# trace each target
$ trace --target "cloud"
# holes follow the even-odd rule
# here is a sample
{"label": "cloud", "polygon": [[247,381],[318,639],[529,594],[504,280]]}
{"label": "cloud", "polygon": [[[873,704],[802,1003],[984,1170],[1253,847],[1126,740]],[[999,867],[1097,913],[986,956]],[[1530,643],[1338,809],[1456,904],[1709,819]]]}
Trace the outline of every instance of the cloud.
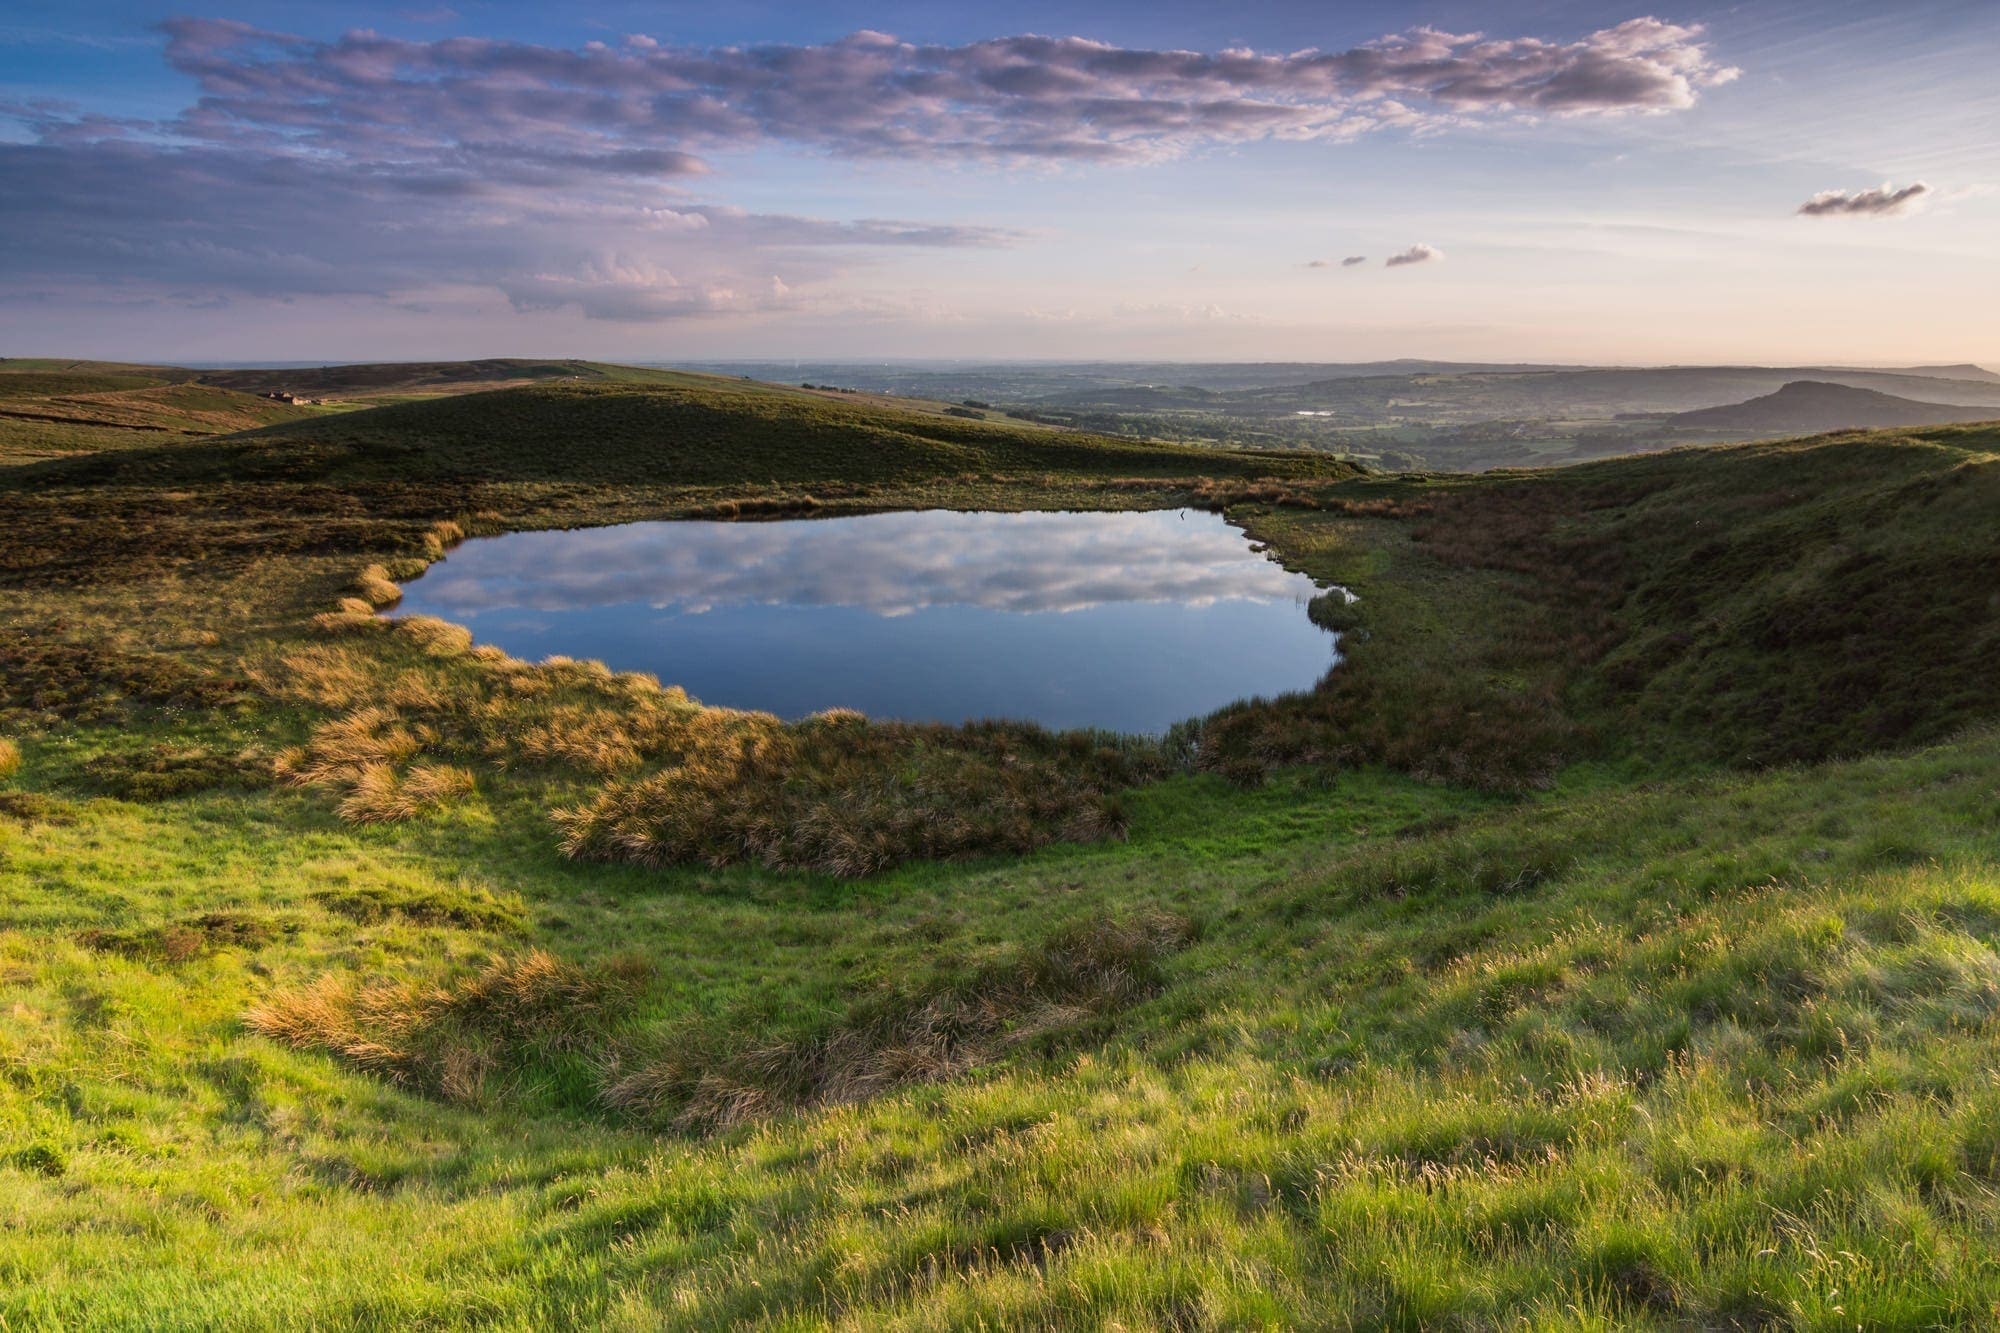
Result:
{"label": "cloud", "polygon": [[1426,244],[1418,243],[1399,253],[1390,256],[1385,262],[1387,267],[1399,267],[1444,260],[1444,252]]}
{"label": "cloud", "polygon": [[1304,266],[1310,269],[1322,269],[1330,267],[1329,261],[1319,259],[1315,259],[1307,262]]}
{"label": "cloud", "polygon": [[229,148],[162,149],[155,145],[111,142],[80,146],[0,144],[0,174],[15,187],[0,193],[0,287],[184,304],[177,291],[265,297],[364,296],[383,298],[455,285],[496,289],[519,310],[570,306],[595,319],[654,320],[773,308],[797,303],[792,289],[819,282],[875,253],[911,247],[956,248],[1007,245],[1016,235],[1002,229],[873,219],[842,222],[689,203],[664,204],[647,182],[600,181],[589,187],[550,192],[507,172],[486,179],[475,173],[360,168]]}
{"label": "cloud", "polygon": [[1817,193],[1798,207],[1797,214],[1808,216],[1891,216],[1910,212],[1932,190],[1928,184],[1918,181],[1899,190],[1886,182],[1878,187],[1852,192],[1828,190]]}
{"label": "cloud", "polygon": [[193,102],[165,120],[133,120],[48,101],[0,103],[0,116],[26,132],[0,136],[0,287],[80,303],[183,302],[182,293],[282,299],[333,294],[425,303],[456,287],[498,291],[521,310],[568,306],[598,319],[659,320],[810,304],[818,287],[892,249],[1007,245],[1018,233],[945,221],[813,218],[728,211],[689,195],[718,154],[777,144],[831,156],[922,162],[1134,163],[1266,139],[1340,142],[1381,130],[1439,130],[1480,120],[1672,113],[1736,74],[1712,58],[1701,29],[1642,17],[1568,41],[1413,30],[1343,51],[1203,52],[1126,48],[1080,38],[1021,35],[956,45],[918,44],[868,30],[814,46],[692,47],[639,36],[569,48],[468,36],[413,40],[359,30],[325,41],[210,17],[166,21],[166,61],[196,88]]}
{"label": "cloud", "polygon": [[1341,267],[1355,267],[1364,264],[1368,257],[1364,255],[1355,255],[1343,258],[1341,261]]}
{"label": "cloud", "polygon": [[1012,36],[958,45],[914,44],[871,30],[812,46],[687,47],[639,36],[572,49],[471,37],[418,42],[359,30],[327,42],[262,30],[233,20],[182,18],[165,22],[168,62],[197,83],[200,99],[178,122],[179,131],[199,138],[316,148],[344,155],[407,159],[480,143],[599,155],[633,148],[694,152],[782,141],[848,156],[1092,161],[1162,157],[1205,145],[1273,139],[1346,139],[1381,128],[1441,126],[1484,115],[1594,115],[1680,111],[1738,72],[1711,59],[1700,28],[1640,17],[1567,43],[1417,29],[1344,51],[1271,54],[1235,49],[1212,53],[1126,48],[1076,37]]}

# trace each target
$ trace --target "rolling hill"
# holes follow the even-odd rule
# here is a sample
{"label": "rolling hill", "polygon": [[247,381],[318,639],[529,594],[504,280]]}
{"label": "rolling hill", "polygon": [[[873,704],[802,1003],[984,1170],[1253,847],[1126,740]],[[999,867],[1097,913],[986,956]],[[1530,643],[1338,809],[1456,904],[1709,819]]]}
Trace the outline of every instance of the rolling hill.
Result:
{"label": "rolling hill", "polygon": [[1838,430],[1947,424],[1991,419],[2000,414],[2000,407],[1969,407],[1913,400],[1855,386],[1801,379],[1786,384],[1773,393],[1736,404],[1673,414],[1665,420],[1673,427],[1773,434],[1804,434]]}

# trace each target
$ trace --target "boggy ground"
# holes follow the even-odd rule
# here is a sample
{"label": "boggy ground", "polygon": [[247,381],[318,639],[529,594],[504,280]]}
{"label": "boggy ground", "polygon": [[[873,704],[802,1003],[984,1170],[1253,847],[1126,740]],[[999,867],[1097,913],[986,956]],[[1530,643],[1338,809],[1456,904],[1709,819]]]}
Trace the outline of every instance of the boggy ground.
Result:
{"label": "boggy ground", "polygon": [[[0,1126],[0,1318],[22,1326],[506,1325],[1447,1325],[1980,1326],[2000,1308],[1994,1182],[2000,754],[1984,660],[2000,613],[1964,573],[1992,557],[1994,431],[1839,437],[1478,479],[1357,477],[1317,460],[1124,446],[758,395],[563,385],[336,418],[252,436],[0,472],[6,723],[20,766],[0,787]],[[1219,504],[1293,563],[1362,597],[1317,612],[1347,629],[1348,662],[1312,694],[1236,709],[1167,748],[1011,730],[914,737],[845,717],[787,729],[584,664],[512,664],[435,621],[386,626],[364,612],[465,527],[929,504],[1120,506]],[[800,873],[665,833],[797,842],[870,753],[924,754],[987,816],[1010,795],[975,785],[1022,766],[1078,795],[1038,814],[1043,782],[1012,788],[1029,832]],[[572,850],[638,829],[650,854],[578,860]],[[688,755],[741,766],[663,782]]]}

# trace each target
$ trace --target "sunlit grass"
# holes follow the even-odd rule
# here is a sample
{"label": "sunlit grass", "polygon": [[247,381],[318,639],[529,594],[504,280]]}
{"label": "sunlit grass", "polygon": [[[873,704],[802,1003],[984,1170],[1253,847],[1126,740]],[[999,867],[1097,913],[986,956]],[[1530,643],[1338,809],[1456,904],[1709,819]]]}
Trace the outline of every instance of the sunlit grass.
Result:
{"label": "sunlit grass", "polygon": [[[681,389],[501,396],[501,420],[470,400],[212,445],[0,472],[0,720],[18,765],[0,792],[0,1321],[8,1326],[1251,1327],[1983,1327],[2000,1307],[2000,738],[1991,732],[1990,433],[1960,430],[1664,457],[1530,479],[1346,478],[1282,460],[1117,450],[940,417],[851,462],[874,416],[816,402],[806,420]],[[801,724],[704,708],[670,685],[580,662],[516,663],[443,622],[376,614],[461,532],[699,512],[792,513],[822,507],[1224,504],[1291,565],[1355,589],[1340,670],[1315,693],[1236,709],[1166,747],[1016,728],[894,728],[835,713]],[[544,426],[574,409],[606,426],[547,449]]]}

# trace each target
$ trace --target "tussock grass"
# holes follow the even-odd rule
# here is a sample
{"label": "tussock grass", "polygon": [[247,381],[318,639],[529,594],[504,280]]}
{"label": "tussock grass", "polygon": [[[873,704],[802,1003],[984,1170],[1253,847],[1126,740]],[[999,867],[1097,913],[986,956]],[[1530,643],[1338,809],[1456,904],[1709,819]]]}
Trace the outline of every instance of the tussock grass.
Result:
{"label": "tussock grass", "polygon": [[407,760],[420,750],[431,733],[421,728],[412,728],[394,711],[376,706],[365,706],[316,728],[307,744],[281,752],[273,764],[278,775],[294,785],[309,786],[350,781],[360,769],[385,767]]}
{"label": "tussock grass", "polygon": [[433,656],[445,657],[461,655],[471,651],[473,637],[469,629],[438,618],[427,616],[404,616],[393,621],[395,632],[419,645],[424,652]]}
{"label": "tussock grass", "polygon": [[388,670],[357,647],[322,646],[289,655],[267,681],[278,695],[349,711],[316,727],[305,744],[279,753],[275,768],[284,781],[342,791],[351,819],[400,810],[410,791],[398,768],[419,761],[449,765],[485,764],[584,776],[602,785],[551,811],[565,854],[583,860],[722,865],[745,863],[860,878],[912,859],[948,859],[1118,836],[1124,819],[1116,792],[1161,770],[1157,748],[1084,733],[1053,735],[1031,725],[992,723],[955,727],[876,723],[841,710],[789,726],[768,715],[704,708],[646,675],[613,673],[601,663],[553,658],[538,664],[463,653],[464,630],[422,619],[398,622],[397,639],[412,643],[417,653]]}
{"label": "tussock grass", "polygon": [[0,736],[0,779],[11,777],[22,768],[22,755],[19,746],[12,740]]}
{"label": "tussock grass", "polygon": [[465,769],[440,765],[416,764],[401,772],[385,763],[370,763],[359,766],[343,776],[347,791],[337,808],[342,819],[355,824],[387,823],[417,818],[460,801],[471,794],[475,786],[473,775]]}
{"label": "tussock grass", "polygon": [[432,524],[422,535],[421,544],[424,556],[430,560],[440,559],[449,549],[465,540],[466,531],[457,520],[445,519]]}
{"label": "tussock grass", "polygon": [[584,970],[539,949],[496,961],[469,977],[450,984],[392,983],[357,985],[341,977],[326,977],[302,989],[278,993],[251,1011],[245,1020],[253,1031],[289,1047],[328,1051],[356,1067],[449,1100],[474,1103],[485,1096],[490,1079],[548,1058],[591,1048],[618,1024],[644,976],[643,968]]}
{"label": "tussock grass", "polygon": [[363,569],[355,578],[350,586],[356,598],[374,609],[391,606],[402,600],[402,590],[390,577],[387,568],[381,564],[371,564]]}

